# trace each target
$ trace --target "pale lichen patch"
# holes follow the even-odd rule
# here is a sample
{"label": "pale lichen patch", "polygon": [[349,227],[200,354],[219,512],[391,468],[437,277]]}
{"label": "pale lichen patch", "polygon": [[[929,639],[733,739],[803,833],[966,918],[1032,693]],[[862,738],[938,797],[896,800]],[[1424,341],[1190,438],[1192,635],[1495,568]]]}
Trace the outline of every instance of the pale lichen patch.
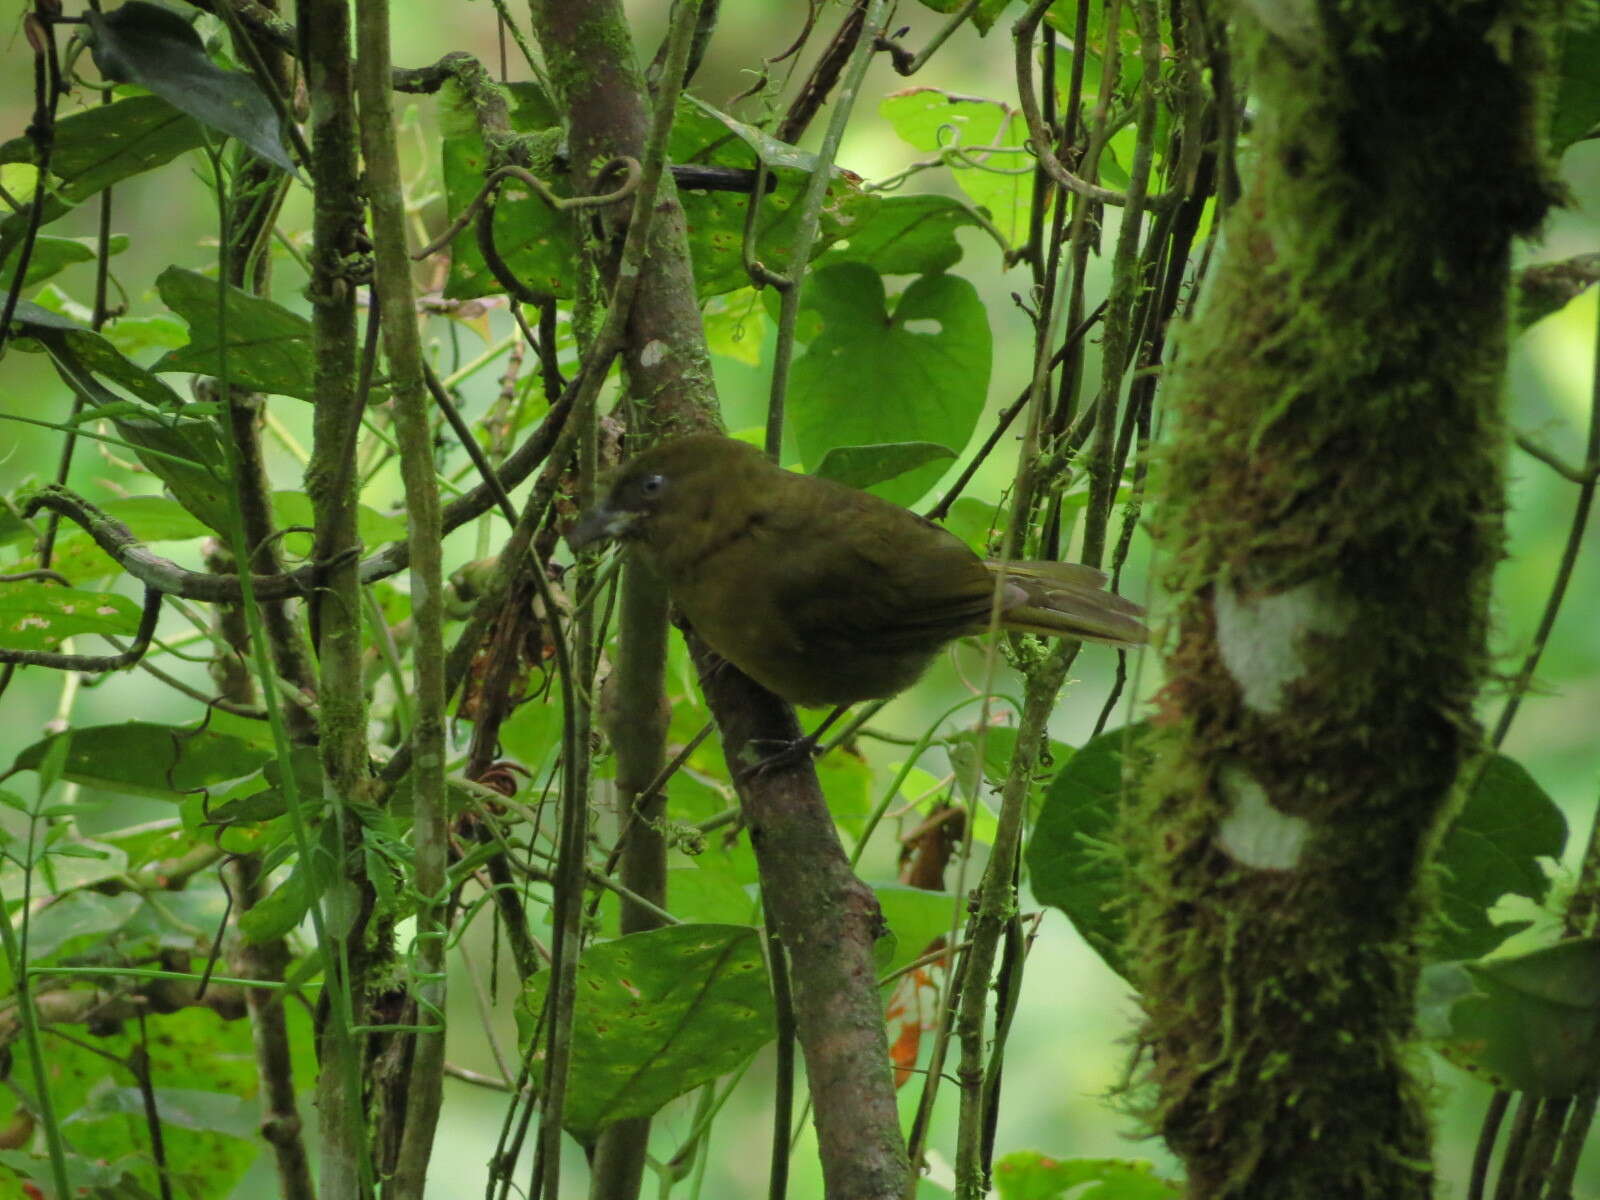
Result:
{"label": "pale lichen patch", "polygon": [[1224,793],[1232,802],[1232,811],[1218,825],[1217,844],[1240,865],[1261,870],[1290,871],[1298,866],[1301,853],[1311,831],[1311,823],[1304,818],[1284,813],[1273,806],[1264,788],[1242,768],[1230,765],[1222,770],[1220,782]]}
{"label": "pale lichen patch", "polygon": [[1351,620],[1343,597],[1327,581],[1312,581],[1282,592],[1259,595],[1242,595],[1226,584],[1216,588],[1214,604],[1218,647],[1225,667],[1241,687],[1245,705],[1258,713],[1273,714],[1281,712],[1287,687],[1304,676],[1308,668],[1306,651],[1311,634],[1335,635],[1344,631]]}

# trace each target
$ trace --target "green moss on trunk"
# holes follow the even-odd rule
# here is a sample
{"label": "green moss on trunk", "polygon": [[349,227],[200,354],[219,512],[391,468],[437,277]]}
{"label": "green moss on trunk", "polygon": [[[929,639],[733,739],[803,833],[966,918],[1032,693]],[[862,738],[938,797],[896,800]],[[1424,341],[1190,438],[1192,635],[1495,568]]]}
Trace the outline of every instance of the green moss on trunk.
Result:
{"label": "green moss on trunk", "polygon": [[1247,62],[1259,111],[1242,197],[1228,218],[1226,252],[1183,339],[1171,397],[1178,415],[1162,534],[1171,555],[1178,627],[1156,765],[1126,824],[1139,894],[1129,951],[1142,976],[1160,1129],[1188,1164],[1193,1197],[1430,1196],[1429,1126],[1408,1063],[1421,920],[1430,903],[1423,869],[1460,763],[1477,736],[1471,707],[1486,666],[1488,576],[1501,551],[1503,497],[1499,392],[1505,349],[1510,238],[1534,228],[1553,198],[1538,150],[1534,78],[1551,17],[1545,6],[1325,3],[1304,28],[1242,29],[1235,50]]}

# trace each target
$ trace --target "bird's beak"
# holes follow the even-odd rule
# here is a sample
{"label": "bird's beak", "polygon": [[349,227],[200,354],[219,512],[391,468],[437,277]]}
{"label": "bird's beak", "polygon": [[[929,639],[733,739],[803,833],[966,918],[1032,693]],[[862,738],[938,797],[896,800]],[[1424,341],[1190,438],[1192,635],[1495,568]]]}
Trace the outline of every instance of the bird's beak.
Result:
{"label": "bird's beak", "polygon": [[579,552],[599,542],[623,536],[641,514],[624,510],[612,510],[603,503],[580,515],[576,523],[567,531],[566,540],[574,552]]}

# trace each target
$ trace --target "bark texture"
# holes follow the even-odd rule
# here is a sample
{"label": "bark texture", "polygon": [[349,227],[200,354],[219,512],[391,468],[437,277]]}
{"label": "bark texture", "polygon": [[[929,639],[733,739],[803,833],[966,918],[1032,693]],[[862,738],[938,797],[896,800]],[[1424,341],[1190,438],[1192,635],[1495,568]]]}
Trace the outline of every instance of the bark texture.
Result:
{"label": "bark texture", "polygon": [[1239,4],[1234,46],[1259,105],[1244,194],[1228,216],[1225,253],[1178,351],[1163,537],[1170,559],[1177,629],[1149,772],[1125,824],[1137,893],[1129,957],[1141,972],[1160,1129],[1188,1165],[1191,1197],[1431,1196],[1428,1120],[1407,1061],[1422,928],[1432,906],[1427,863],[1461,764],[1478,739],[1471,707],[1487,666],[1487,585],[1503,539],[1501,380],[1505,353],[1510,239],[1534,229],[1554,197],[1542,160],[1537,90],[1555,10],[1542,4],[1327,3],[1297,7]]}

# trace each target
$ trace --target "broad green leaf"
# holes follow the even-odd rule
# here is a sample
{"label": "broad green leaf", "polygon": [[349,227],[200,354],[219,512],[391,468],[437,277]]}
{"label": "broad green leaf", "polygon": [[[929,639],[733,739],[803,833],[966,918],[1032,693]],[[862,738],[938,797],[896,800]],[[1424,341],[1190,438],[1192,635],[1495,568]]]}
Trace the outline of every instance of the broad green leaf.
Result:
{"label": "broad green leaf", "polygon": [[[9,905],[20,901],[24,895],[25,875],[32,874],[31,890],[34,897],[89,887],[122,874],[127,870],[127,855],[116,847],[101,843],[75,839],[64,825],[61,834],[52,838],[42,847],[35,846],[31,871],[10,856],[0,863],[0,889]],[[13,847],[12,853],[20,858],[22,847]]]}
{"label": "broad green leaf", "polygon": [[[62,381],[92,410],[105,410],[122,438],[134,447],[145,466],[166,484],[184,507],[220,534],[228,529],[229,498],[223,482],[226,476],[225,457],[213,423],[204,417],[186,416],[184,402],[160,379],[122,356],[105,338],[29,301],[17,305],[16,321],[23,335],[45,349]],[[137,399],[136,405],[107,385],[115,384]]]}
{"label": "broad green leaf", "polygon": [[863,227],[832,247],[818,259],[817,267],[841,261],[865,262],[883,275],[915,275],[936,273],[949,269],[961,259],[963,252],[954,232],[961,227],[983,228],[983,220],[966,205],[950,197],[925,194],[885,197]]}
{"label": "broad green leaf", "polygon": [[165,355],[152,368],[155,372],[184,371],[221,378],[225,365],[228,380],[237,386],[309,400],[315,399],[310,322],[273,302],[231,286],[226,288],[226,363],[222,358],[217,281],[196,272],[173,266],[164,270],[155,282],[163,301],[189,324],[190,343]]}
{"label": "broad green leaf", "polygon": [[304,862],[296,864],[290,874],[264,897],[239,915],[238,927],[245,940],[258,946],[286,936],[296,928],[309,912],[315,895]]}
{"label": "broad green leaf", "polygon": [[1184,1193],[1178,1185],[1155,1175],[1153,1163],[1135,1160],[1076,1158],[1058,1159],[1033,1151],[1018,1151],[1003,1156],[994,1164],[993,1181],[1000,1200],[1177,1200]]}
{"label": "broad green leaf", "polygon": [[[137,1050],[148,1052],[150,1074],[157,1084],[181,1082],[185,1090],[173,1091],[157,1086],[163,1142],[174,1195],[192,1197],[230,1196],[248,1165],[260,1155],[260,1141],[249,1130],[255,1106],[251,1099],[259,1086],[247,1020],[226,1020],[201,1005],[170,1013],[151,1013],[144,1022],[97,1029],[92,1046],[54,1038],[46,1043],[52,1095],[69,1145],[82,1158],[112,1163],[109,1186],[128,1173],[119,1190],[83,1190],[81,1194],[121,1198],[152,1197],[161,1193],[149,1152],[149,1131],[141,1108],[130,1106],[127,1075],[109,1071],[105,1053],[125,1062]],[[307,1041],[307,1019],[292,1005],[286,1006],[294,1040]],[[10,1095],[1,1100],[0,1121],[15,1111]],[[14,1066],[22,1078],[33,1078],[25,1057]],[[202,1100],[206,1093],[238,1099],[233,1104]]]}
{"label": "broad green leaf", "polygon": [[1032,888],[1039,900],[1064,912],[1090,947],[1119,975],[1130,977],[1121,956],[1124,922],[1120,907],[1125,885],[1120,855],[1113,844],[1121,796],[1129,785],[1125,778],[1125,754],[1148,734],[1144,723],[1100,734],[1074,753],[1048,785],[1033,833],[1025,852]]}
{"label": "broad green leaf", "polygon": [[[1000,15],[1013,0],[981,0],[970,17],[980,34],[987,34]],[[952,14],[962,7],[966,0],[920,0],[923,6],[939,13]]]}
{"label": "broad green leaf", "polygon": [[1600,61],[1600,22],[1589,9],[1585,27],[1567,29],[1563,32],[1557,93],[1550,114],[1551,153],[1559,157],[1570,145],[1593,135],[1600,124],[1600,72],[1595,67]]}
{"label": "broad green leaf", "polygon": [[101,510],[126,525],[138,540],[145,542],[184,541],[206,536],[207,528],[176,501],[164,496],[144,495],[115,498],[100,505]]}
{"label": "broad green leaf", "polygon": [[[198,816],[207,826],[218,826],[257,823],[274,819],[287,812],[287,801],[283,788],[283,774],[280,760],[274,757],[264,761],[259,771],[210,796]],[[320,755],[316,746],[299,746],[292,749],[296,796],[302,801],[319,798],[324,784]]]}
{"label": "broad green leaf", "polygon": [[[769,986],[758,930],[743,926],[679,925],[631,935],[590,947],[581,955],[565,1128],[586,1144],[604,1127],[626,1117],[651,1115],[672,1099],[737,1067],[774,1035]],[[528,981],[518,1013],[523,1049],[538,1063],[545,1049],[528,1045],[543,1007],[549,975],[546,971]]]}
{"label": "broad green leaf", "polygon": [[[881,276],[862,263],[841,263],[815,272],[807,286],[803,304],[820,326],[794,367],[790,397],[791,421],[800,455],[807,464],[818,463],[834,447],[913,442],[935,443],[959,452],[968,444],[985,401],[991,364],[991,340],[987,314],[973,286],[964,279],[946,274],[919,276],[896,300],[891,313]],[[874,493],[901,504],[913,504],[945,472],[943,461],[935,461],[871,488]],[[864,403],[863,387],[870,388],[870,403]]]}
{"label": "broad green leaf", "polygon": [[80,634],[132,635],[137,630],[141,611],[139,605],[122,595],[76,589],[38,581],[0,584],[0,646],[12,649],[57,651],[64,639]]}
{"label": "broad green leaf", "polygon": [[736,925],[757,919],[757,906],[751,894],[725,874],[695,866],[669,868],[667,893],[672,913],[685,922]]}
{"label": "broad green leaf", "polygon": [[[49,166],[53,187],[42,216],[45,224],[59,218],[85,199],[122,180],[163,165],[180,154],[204,144],[205,135],[201,125],[158,96],[142,95],[124,98],[63,117],[54,126],[54,146]],[[25,209],[0,220],[0,261],[7,257],[26,229],[29,215]],[[36,148],[30,137],[20,136],[0,145],[0,164],[36,164]],[[8,176],[7,189],[17,194]]]}
{"label": "broad green leaf", "polygon": [[[796,222],[798,202],[815,167],[815,157],[686,95],[680,103],[669,146],[672,162],[700,167],[751,170],[765,160],[775,184],[762,201],[762,214],[757,223],[757,256],[771,269],[785,271]],[[575,287],[571,215],[557,212],[513,183],[501,190],[494,217],[495,246],[511,271],[533,291],[568,298]],[[697,189],[686,185],[680,191],[699,296],[708,297],[749,285],[742,261],[743,226],[750,197],[742,192]],[[461,212],[481,188],[489,160],[469,107],[448,100],[440,119],[444,138],[444,172],[450,212]],[[878,197],[864,193],[852,176],[836,170],[823,205],[817,251],[862,227],[880,202]],[[452,246],[452,271],[444,293],[450,298],[467,298],[503,290],[487,269],[471,228],[457,236]],[[519,131],[555,137],[559,122],[545,99],[534,85],[509,85],[513,127]],[[560,196],[569,194],[565,176],[555,159],[547,159],[533,169]]]}
{"label": "broad green leaf", "polygon": [[[515,276],[535,292],[567,299],[575,295],[574,265],[578,259],[570,215],[557,213],[519,184],[509,181],[498,193],[493,221],[495,248]],[[482,139],[472,100],[454,80],[448,80],[439,93],[438,111],[445,196],[450,218],[464,211],[481,189],[490,168],[489,153]],[[504,290],[490,271],[478,244],[475,228],[470,225],[450,243],[450,269],[443,293],[449,299],[464,299],[499,293]],[[513,83],[499,86],[506,95],[513,129],[523,134],[558,129],[559,117],[536,83]],[[559,196],[570,195],[564,172],[555,169],[553,159],[544,156],[531,169]]]}
{"label": "broad green leaf", "polygon": [[114,937],[139,910],[144,902],[137,892],[126,891],[108,895],[96,891],[79,889],[69,893],[29,918],[28,951],[30,963],[44,962],[62,950],[80,952],[90,945],[97,946]]}
{"label": "broad green leaf", "polygon": [[708,347],[713,353],[752,367],[760,365],[767,330],[770,324],[759,294],[753,287],[745,287],[713,297],[705,305],[702,312]]}
{"label": "broad green leaf", "polygon": [[825,453],[812,473],[819,477],[833,480],[851,487],[864,490],[930,463],[941,462],[947,464],[955,459],[956,453],[948,447],[929,442],[903,442],[863,446],[836,446]]}
{"label": "broad green leaf", "polygon": [[1444,1056],[1495,1086],[1550,1097],[1568,1097],[1591,1074],[1600,1048],[1600,938],[1577,938],[1517,956],[1472,962],[1435,964],[1428,969],[1422,1024]]}
{"label": "broad green leaf", "polygon": [[[782,142],[685,93],[669,142],[673,162],[753,170],[764,161],[774,182],[760,200],[754,254],[767,268],[786,274],[802,199],[817,164],[815,155]],[[685,189],[680,189],[698,294],[703,298],[747,286],[751,282],[743,264],[743,230],[751,197],[743,192]],[[813,259],[839,238],[856,237],[872,225],[883,198],[861,190],[857,177],[835,167],[821,207],[819,234],[812,252]]]}
{"label": "broad green leaf", "polygon": [[[26,288],[45,280],[69,266],[96,258],[95,239],[40,236],[35,241],[22,286]],[[15,275],[14,255],[8,255],[5,261],[0,263],[0,285],[9,290],[14,285]],[[129,243],[127,235],[116,235],[108,240],[108,254],[115,255],[126,249]]]}
{"label": "broad green leaf", "polygon": [[[403,540],[407,537],[408,525],[402,518],[381,513],[367,505],[359,505],[357,513],[357,528],[360,539],[369,551],[390,541]],[[272,506],[275,520],[280,529],[296,526],[311,528],[314,524],[314,516],[310,498],[302,491],[279,491],[272,494]],[[290,535],[284,538],[284,551],[292,556],[310,555],[311,550],[310,535]]]}
{"label": "broad green leaf", "polygon": [[248,146],[256,154],[292,175],[295,166],[283,148],[281,123],[270,101],[251,75],[220,69],[206,54],[204,43],[189,23],[175,12],[144,0],[127,0],[111,12],[87,11],[85,40],[102,75],[109,80],[138,85],[215,130]]}
{"label": "broad green leaf", "polygon": [[[163,1125],[197,1131],[222,1134],[239,1139],[252,1139],[256,1136],[259,1117],[255,1103],[240,1096],[185,1088],[158,1087],[152,1090],[158,1115]],[[111,1087],[96,1090],[75,1117],[80,1120],[112,1115],[145,1116],[144,1097],[136,1087]]]}
{"label": "broad green leaf", "polygon": [[1539,903],[1546,895],[1550,884],[1539,859],[1559,860],[1568,833],[1563,813],[1518,762],[1496,753],[1485,760],[1464,805],[1441,842],[1437,858],[1441,870],[1442,921],[1429,948],[1429,958],[1440,960],[1477,958],[1491,951],[1529,922],[1493,922],[1489,912],[1502,896],[1515,893]]}
{"label": "broad green leaf", "polygon": [[929,952],[935,939],[948,936],[952,923],[952,906],[958,902],[950,893],[926,890],[896,883],[873,885],[884,919],[895,940],[894,947],[886,962],[878,964],[880,977],[898,970]]}
{"label": "broad green leaf", "polygon": [[170,799],[195,790],[211,787],[252,774],[271,757],[270,752],[239,737],[207,730],[136,721],[80,728],[47,737],[22,750],[13,764],[13,770],[36,770],[49,752],[61,739],[71,739],[62,775],[66,780],[106,790]]}
{"label": "broad green leaf", "polygon": [[1008,520],[1008,513],[1004,506],[963,495],[955,501],[943,523],[945,527],[964,541],[981,556],[991,557],[998,551],[997,538],[1005,530]]}
{"label": "broad green leaf", "polygon": [[881,102],[879,110],[903,140],[922,152],[961,151],[961,155],[950,154],[947,161],[954,181],[975,205],[986,212],[1008,245],[1016,246],[1026,239],[1032,200],[1032,157],[1021,150],[1027,139],[1027,126],[1019,112],[997,101],[955,94],[928,87],[916,87],[894,93]]}

